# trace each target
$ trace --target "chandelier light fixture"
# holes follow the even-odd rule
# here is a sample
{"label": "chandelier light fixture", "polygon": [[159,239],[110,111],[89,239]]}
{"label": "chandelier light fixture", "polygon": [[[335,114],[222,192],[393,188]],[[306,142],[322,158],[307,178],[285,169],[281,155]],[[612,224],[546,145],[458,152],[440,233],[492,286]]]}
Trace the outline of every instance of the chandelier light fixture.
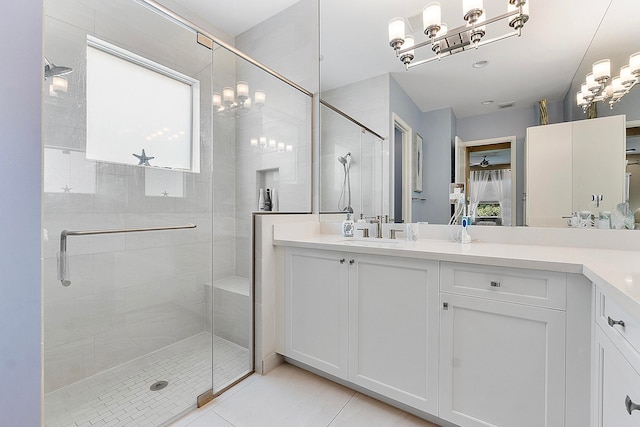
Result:
{"label": "chandelier light fixture", "polygon": [[[397,56],[407,69],[462,52],[470,48],[475,48],[514,36],[520,36],[523,28],[529,17],[529,4],[527,0],[508,0],[506,13],[493,17],[487,17],[483,5],[483,0],[463,0],[462,2],[465,25],[449,30],[447,24],[442,22],[440,3],[435,2],[427,4],[423,9],[422,16],[423,32],[429,39],[416,44],[414,37],[405,33],[406,22],[404,17],[396,17],[390,20],[388,27],[389,33],[389,44],[395,51]],[[503,20],[507,22],[510,30],[506,33],[491,39],[484,39],[487,25]],[[431,47],[432,56],[414,62],[416,50],[425,47]]]}
{"label": "chandelier light fixture", "polygon": [[284,152],[293,152],[293,145],[287,144],[283,142],[279,142],[272,138],[269,139],[265,136],[261,136],[258,138],[250,138],[250,145],[253,147],[259,147],[262,151],[267,152],[271,151]]}
{"label": "chandelier light fixture", "polygon": [[224,87],[222,93],[216,92],[213,93],[212,100],[213,106],[217,109],[216,112],[221,113],[235,111],[247,111],[251,109],[252,105],[258,108],[262,108],[265,104],[266,99],[266,95],[264,91],[260,90],[255,90],[253,101],[249,95],[249,83],[240,80],[236,85],[236,91],[231,87]]}
{"label": "chandelier light fixture", "polygon": [[593,103],[600,101],[609,103],[610,109],[624,97],[633,88],[637,85],[640,80],[640,52],[636,52],[630,56],[628,64],[620,68],[620,75],[611,78],[611,63],[609,59],[600,60],[594,63],[592,67],[592,72],[586,75],[586,80],[582,85],[576,96],[577,105],[581,107],[585,113]]}

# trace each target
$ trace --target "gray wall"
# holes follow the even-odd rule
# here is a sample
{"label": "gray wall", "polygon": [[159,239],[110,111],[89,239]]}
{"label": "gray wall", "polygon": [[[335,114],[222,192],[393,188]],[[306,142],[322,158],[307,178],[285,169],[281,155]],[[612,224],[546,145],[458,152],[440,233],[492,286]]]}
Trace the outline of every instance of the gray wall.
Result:
{"label": "gray wall", "polygon": [[[517,157],[516,162],[517,166],[516,187],[516,205],[517,225],[523,225],[523,207],[522,198],[524,190],[524,159],[525,149],[524,144],[526,137],[526,128],[539,125],[539,114],[538,106],[518,108],[511,108],[488,114],[457,119],[457,136],[465,142],[508,136],[516,136]],[[549,124],[563,122],[563,102],[558,102],[548,103]]]}
{"label": "gray wall", "polygon": [[0,419],[3,425],[28,426],[39,426],[41,421],[41,407],[39,398],[41,390],[41,303],[40,262],[41,160],[41,93],[43,74],[42,51],[42,1],[5,2],[0,20],[0,34],[5,42],[0,50],[4,63],[19,64],[19,72],[10,74],[10,78],[0,79],[0,92],[3,98],[0,104],[0,128],[2,132],[2,155],[0,159],[0,181],[5,183],[0,221],[0,236],[2,283],[0,304],[0,374],[3,383],[0,395]]}
{"label": "gray wall", "polygon": [[424,121],[425,131],[423,135],[424,141],[424,182],[422,197],[426,197],[424,212],[424,220],[430,223],[447,224],[451,215],[449,200],[449,184],[451,180],[451,169],[456,123],[456,118],[451,109],[447,108],[424,113]]}
{"label": "gray wall", "polygon": [[[424,113],[420,110],[392,76],[389,77],[389,96],[390,112],[396,114],[412,128],[414,141],[416,133],[423,137],[423,154],[425,150],[426,143],[424,139],[425,131]],[[421,199],[426,198],[425,191],[428,184],[425,173],[423,173],[423,193],[412,192],[413,199],[412,204],[412,222],[427,221],[426,214],[427,205],[431,200],[420,201],[414,198]],[[393,119],[390,114],[390,129],[393,129]]]}

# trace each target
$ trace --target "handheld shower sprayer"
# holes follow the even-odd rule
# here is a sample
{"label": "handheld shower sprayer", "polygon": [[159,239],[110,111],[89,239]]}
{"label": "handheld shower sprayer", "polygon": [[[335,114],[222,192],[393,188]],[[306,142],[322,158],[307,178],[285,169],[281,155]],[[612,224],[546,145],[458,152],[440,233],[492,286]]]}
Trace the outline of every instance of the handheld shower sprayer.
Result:
{"label": "handheld shower sprayer", "polygon": [[[349,151],[344,157],[338,156],[338,160],[343,166],[344,172],[344,176],[342,188],[340,197],[338,203],[338,210],[345,212],[353,213],[353,210],[351,206],[351,200],[350,177],[350,172],[351,154]],[[343,199],[345,196],[345,191],[348,193],[346,207],[342,207]]]}

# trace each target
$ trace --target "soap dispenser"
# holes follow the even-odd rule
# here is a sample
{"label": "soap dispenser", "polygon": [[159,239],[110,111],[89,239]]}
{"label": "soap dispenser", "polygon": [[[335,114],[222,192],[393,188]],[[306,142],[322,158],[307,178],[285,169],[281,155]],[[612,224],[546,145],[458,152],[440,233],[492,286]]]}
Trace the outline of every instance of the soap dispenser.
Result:
{"label": "soap dispenser", "polygon": [[351,217],[351,213],[347,213],[346,215],[347,215],[346,219],[344,220],[342,224],[342,228],[343,236],[346,237],[353,237],[354,235],[354,222],[352,218]]}

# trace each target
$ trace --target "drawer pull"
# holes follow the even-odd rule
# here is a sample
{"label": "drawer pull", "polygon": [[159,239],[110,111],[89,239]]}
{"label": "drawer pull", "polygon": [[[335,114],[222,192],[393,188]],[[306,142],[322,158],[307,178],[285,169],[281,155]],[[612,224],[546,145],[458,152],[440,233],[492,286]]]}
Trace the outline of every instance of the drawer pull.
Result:
{"label": "drawer pull", "polygon": [[610,317],[608,315],[608,323],[610,327],[614,327],[616,324],[619,325],[624,328],[625,326],[625,322],[621,320],[614,320]]}
{"label": "drawer pull", "polygon": [[625,405],[628,413],[631,415],[632,412],[636,410],[640,410],[640,404],[635,404],[627,394],[625,401]]}
{"label": "drawer pull", "polygon": [[344,264],[346,260],[343,258],[341,259],[340,260],[340,264]]}
{"label": "drawer pull", "polygon": [[349,262],[350,265],[353,265],[355,262],[354,258],[353,260],[352,258]]}
{"label": "drawer pull", "polygon": [[499,287],[501,286],[500,282],[495,281],[491,281],[490,284],[491,287]]}

